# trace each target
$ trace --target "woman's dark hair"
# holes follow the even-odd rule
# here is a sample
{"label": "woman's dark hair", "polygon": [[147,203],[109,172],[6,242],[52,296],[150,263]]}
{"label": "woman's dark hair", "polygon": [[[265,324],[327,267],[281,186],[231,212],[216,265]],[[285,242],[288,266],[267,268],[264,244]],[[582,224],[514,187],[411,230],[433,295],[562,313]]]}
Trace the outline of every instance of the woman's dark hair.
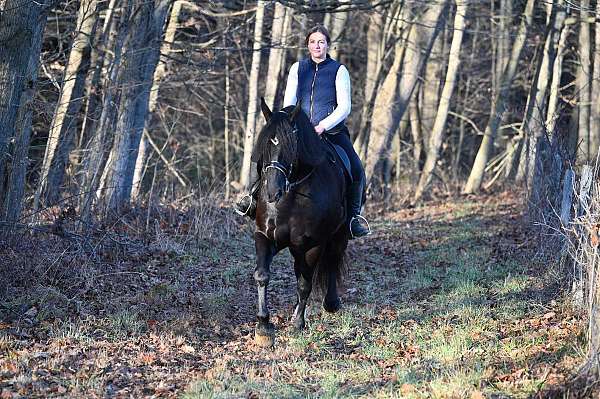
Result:
{"label": "woman's dark hair", "polygon": [[308,45],[309,39],[309,38],[313,33],[318,32],[324,35],[326,39],[328,46],[330,43],[330,38],[328,30],[322,25],[316,25],[308,31],[305,40],[305,45]]}

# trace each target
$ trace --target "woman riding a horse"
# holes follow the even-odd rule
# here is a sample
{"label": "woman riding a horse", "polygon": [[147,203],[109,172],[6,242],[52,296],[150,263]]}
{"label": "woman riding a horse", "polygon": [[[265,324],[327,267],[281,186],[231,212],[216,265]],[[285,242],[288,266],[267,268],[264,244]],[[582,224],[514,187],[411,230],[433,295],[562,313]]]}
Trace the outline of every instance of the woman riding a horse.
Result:
{"label": "woman riding a horse", "polygon": [[[305,324],[305,311],[314,283],[324,292],[323,307],[327,312],[335,312],[340,308],[341,302],[337,292],[337,283],[344,273],[344,257],[349,238],[367,235],[369,230],[361,225],[360,211],[364,194],[364,172],[359,159],[353,149],[344,121],[350,111],[350,87],[348,70],[327,55],[329,36],[326,29],[320,26],[312,29],[305,39],[311,56],[291,66],[287,84],[283,110],[271,112],[263,98],[260,104],[267,123],[258,135],[252,155],[252,161],[257,163],[260,177],[253,185],[251,193],[238,203],[238,210],[254,218],[256,226],[254,237],[256,253],[256,266],[254,272],[258,293],[257,327],[255,331],[256,343],[262,346],[271,346],[274,342],[274,325],[270,323],[267,296],[271,263],[275,254],[287,247],[294,259],[294,270],[297,281],[297,300],[292,321],[295,328],[302,329]],[[338,156],[340,151],[328,142],[336,143],[345,150],[350,160],[351,177]]]}
{"label": "woman riding a horse", "polygon": [[[365,185],[365,174],[361,162],[352,145],[347,127],[344,122],[351,110],[351,88],[349,74],[345,66],[331,58],[327,53],[330,42],[330,37],[326,28],[318,25],[309,30],[305,40],[310,56],[292,65],[289,71],[284,99],[284,108],[299,104],[304,112],[310,119],[315,131],[319,135],[325,134],[326,138],[331,142],[338,145],[344,149],[350,161],[352,181],[347,190],[348,216],[348,222],[351,238],[360,237],[369,234],[369,229],[362,224],[367,221],[360,216]],[[257,195],[260,187],[257,179],[252,186],[250,194],[243,197],[236,205],[238,213],[255,218]]]}

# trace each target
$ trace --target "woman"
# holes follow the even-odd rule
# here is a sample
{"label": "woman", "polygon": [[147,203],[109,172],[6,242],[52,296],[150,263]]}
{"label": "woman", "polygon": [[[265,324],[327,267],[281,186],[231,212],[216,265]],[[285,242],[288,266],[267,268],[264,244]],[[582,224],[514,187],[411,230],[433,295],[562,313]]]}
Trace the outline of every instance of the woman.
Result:
{"label": "woman", "polygon": [[[342,147],[346,152],[350,160],[353,180],[348,190],[349,224],[350,232],[352,237],[359,237],[369,234],[369,229],[361,224],[367,221],[360,215],[365,179],[364,169],[358,156],[354,150],[350,138],[348,130],[344,123],[351,110],[351,90],[349,74],[345,66],[334,60],[327,53],[330,42],[330,35],[325,27],[318,25],[309,30],[305,40],[310,56],[293,64],[289,71],[285,93],[283,107],[296,105],[299,100],[302,109],[309,117],[315,128],[315,132],[320,135],[325,134],[330,141]],[[250,195],[243,197],[237,204],[238,213],[253,217],[256,202],[255,197],[258,190],[256,183]]]}

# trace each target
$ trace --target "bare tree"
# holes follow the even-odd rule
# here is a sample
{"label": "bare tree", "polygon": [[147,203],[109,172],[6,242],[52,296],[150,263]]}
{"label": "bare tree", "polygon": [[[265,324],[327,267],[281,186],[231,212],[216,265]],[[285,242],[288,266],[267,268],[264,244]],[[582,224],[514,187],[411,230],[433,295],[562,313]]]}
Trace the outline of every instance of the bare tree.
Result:
{"label": "bare tree", "polygon": [[430,141],[426,161],[417,186],[413,200],[415,202],[419,201],[431,179],[432,174],[437,162],[440,157],[440,151],[443,140],[450,103],[456,82],[458,69],[460,62],[460,54],[465,26],[465,18],[467,11],[469,0],[457,0],[453,31],[453,35],[445,81],[434,123],[430,137]]}
{"label": "bare tree", "polygon": [[100,72],[106,64],[106,75],[103,80],[114,83],[104,85],[102,103],[96,103],[96,93],[89,98],[88,107],[84,121],[81,141],[85,146],[82,163],[80,183],[83,192],[79,199],[79,208],[84,228],[90,221],[92,205],[98,197],[96,191],[100,187],[102,175],[110,147],[112,145],[114,125],[117,113],[117,105],[120,98],[117,83],[120,72],[123,55],[123,46],[129,30],[129,20],[133,5],[131,0],[125,0],[121,5],[118,19],[113,14],[111,6],[115,8],[115,2],[111,1],[108,11],[112,11],[107,16],[110,20],[105,21],[103,32],[103,36],[107,37],[107,42],[111,57],[107,57],[103,62],[99,62],[92,78],[92,92],[97,89],[101,79]]}
{"label": "bare tree", "polygon": [[546,99],[548,92],[548,85],[552,80],[553,65],[555,61],[558,44],[565,18],[564,4],[562,0],[548,2],[548,26],[544,48],[531,89],[521,129],[521,135],[525,143],[522,149],[521,160],[519,164],[519,172],[517,176],[517,180],[525,179],[529,188],[533,189],[532,182],[536,162],[538,141],[546,133],[546,127],[544,127]]}
{"label": "bare tree", "polygon": [[[92,138],[103,109],[101,106],[103,93],[110,91],[109,86],[111,83],[110,79],[111,62],[116,54],[114,51],[116,43],[118,30],[117,25],[118,21],[117,0],[110,0],[109,4],[104,12],[104,20],[101,28],[96,30],[95,44],[92,48],[92,52],[90,56],[90,68],[94,71],[88,77],[85,86],[85,101],[81,131],[78,140],[78,148],[83,149],[89,145],[89,140]],[[122,10],[126,8],[126,3],[120,5]]]}
{"label": "bare tree", "polygon": [[[149,142],[150,133],[156,124],[154,113],[157,107],[159,90],[162,82],[166,75],[166,60],[160,59],[158,64],[154,73],[152,87],[150,93],[148,108],[149,115],[146,121],[143,134],[141,139],[135,166],[132,188],[132,200],[138,199],[141,192],[141,185],[146,163],[151,146]],[[178,20],[184,4],[183,0],[176,0],[173,4],[170,14],[160,52],[163,55],[169,55],[172,46],[175,40],[175,36],[178,26]],[[172,167],[169,163],[166,167],[172,172],[182,185],[186,188],[187,184],[181,177]]]}
{"label": "bare tree", "polygon": [[[282,46],[287,12],[286,7],[279,3],[276,3],[274,13],[271,31],[271,46],[270,48],[265,93],[264,97],[269,107],[273,108],[279,81],[278,77],[282,68],[283,64],[285,50]],[[260,117],[257,125],[257,129],[261,124]]]}
{"label": "bare tree", "polygon": [[430,5],[419,20],[419,24],[412,24],[405,48],[400,40],[396,46],[394,61],[376,97],[369,140],[366,173],[369,187],[381,160],[389,158],[387,154],[391,146],[391,142],[401,120],[417,82],[418,77],[429,54],[433,41],[439,32],[445,9],[447,8],[447,1],[440,1]]}
{"label": "bare tree", "polygon": [[[32,26],[31,47],[25,78],[27,83],[21,96],[19,109],[14,128],[14,143],[6,163],[6,176],[0,176],[0,188],[5,189],[4,193],[0,190],[0,219],[9,222],[9,226],[18,221],[22,208],[22,204],[25,191],[26,175],[29,163],[28,153],[32,130],[33,104],[39,65],[39,57],[42,45],[42,38],[47,19],[45,13],[48,9],[40,11],[39,22]],[[4,22],[0,16],[0,23]],[[3,182],[6,177],[6,183]]]}
{"label": "bare tree", "polygon": [[115,130],[115,137],[109,159],[105,167],[104,179],[103,201],[109,210],[118,211],[129,204],[133,179],[135,164],[148,110],[148,105],[153,76],[159,59],[162,35],[167,14],[173,0],[159,0],[155,7],[154,2],[136,1],[135,9],[132,15],[128,34],[123,50],[123,66],[119,78],[119,84],[122,89],[118,118]]}
{"label": "bare tree", "polygon": [[333,13],[328,13],[325,18],[329,17],[329,21],[324,21],[325,26],[329,27],[329,32],[331,37],[332,45],[329,53],[333,59],[338,59],[341,41],[341,37],[343,34],[347,19],[348,19],[348,12],[337,12]]}
{"label": "bare tree", "polygon": [[441,81],[444,68],[444,45],[445,37],[444,33],[446,29],[441,29],[433,44],[431,53],[426,62],[422,76],[423,81],[416,92],[416,96],[418,104],[419,114],[424,151],[427,152],[429,148],[430,134],[432,130],[435,119],[436,111],[438,107],[440,98]]}
{"label": "bare tree", "polygon": [[94,33],[98,19],[96,0],[82,0],[79,8],[76,29],[64,75],[60,94],[51,125],[43,163],[36,192],[34,209],[38,205],[40,200],[45,205],[55,204],[61,197],[61,187],[70,152],[74,145],[74,138],[78,117],[82,102],[84,91],[84,86],[90,63],[90,55]]}
{"label": "bare tree", "polygon": [[[552,79],[550,88],[548,104],[545,122],[547,131],[551,133],[555,131],[556,121],[559,116],[560,109],[559,104],[559,89],[563,68],[562,66],[567,44],[567,40],[571,30],[568,24],[564,24],[560,36],[556,52],[552,75]],[[568,8],[566,12],[568,16]]]}
{"label": "bare tree", "polygon": [[578,114],[579,118],[578,127],[579,144],[578,149],[578,160],[584,163],[588,162],[599,150],[591,148],[590,115],[590,106],[591,60],[590,56],[591,44],[591,39],[589,21],[589,12],[590,0],[583,0],[580,2],[579,39],[579,44],[578,48],[580,64],[577,72]]}
{"label": "bare tree", "polygon": [[260,49],[262,38],[263,23],[265,8],[265,0],[258,0],[255,21],[252,58],[250,75],[248,85],[248,106],[246,118],[246,123],[242,166],[240,174],[240,183],[245,189],[249,188],[251,168],[251,153],[254,145],[258,99],[258,83],[260,63]]}
{"label": "bare tree", "polygon": [[[600,23],[596,22],[594,24],[594,30],[595,34],[594,38],[593,67],[591,89],[591,96],[597,96],[600,91]],[[590,155],[593,159],[597,157],[600,147],[600,107],[592,106],[590,109],[590,149],[591,147]],[[600,0],[596,4],[596,16],[600,15]]]}
{"label": "bare tree", "polygon": [[362,159],[366,159],[366,155],[368,140],[368,130],[371,113],[375,96],[375,90],[381,70],[383,54],[383,48],[384,38],[383,33],[384,25],[383,11],[375,10],[369,14],[367,37],[367,62],[365,74],[364,102],[361,114],[360,125],[354,142],[354,146],[357,152]]}
{"label": "bare tree", "polygon": [[468,193],[472,193],[479,190],[483,179],[486,165],[491,155],[494,141],[505,110],[509,92],[515,75],[522,50],[526,40],[528,29],[532,22],[535,0],[528,0],[521,18],[521,23],[511,51],[511,57],[503,73],[499,90],[495,93],[489,118],[484,132],[484,136],[479,148],[468,179],[464,187],[463,192]]}
{"label": "bare tree", "polygon": [[[42,32],[47,18],[48,5],[46,1],[34,2],[27,0],[5,0],[0,3],[0,202],[2,213],[1,218],[9,217],[14,221],[20,210],[24,181],[23,165],[18,163],[25,162],[29,138],[29,131],[17,131],[18,128],[27,129],[24,123],[18,124],[19,112],[23,99],[32,98],[28,90],[33,90],[37,74],[33,72],[35,62],[38,58],[41,47]],[[9,170],[11,158],[13,171]],[[9,202],[19,199],[19,203]],[[11,145],[13,139],[16,145]]]}

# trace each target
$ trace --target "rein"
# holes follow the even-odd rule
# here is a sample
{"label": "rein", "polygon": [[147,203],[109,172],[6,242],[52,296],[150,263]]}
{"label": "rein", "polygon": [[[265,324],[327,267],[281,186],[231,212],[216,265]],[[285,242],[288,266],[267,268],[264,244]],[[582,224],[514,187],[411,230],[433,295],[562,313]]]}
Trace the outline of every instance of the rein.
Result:
{"label": "rein", "polygon": [[[269,169],[274,169],[279,172],[282,173],[285,179],[285,193],[288,193],[292,190],[306,181],[311,177],[315,170],[314,166],[309,173],[299,180],[291,182],[290,178],[292,171],[291,165],[289,172],[284,165],[277,161],[271,161],[267,166],[263,168],[263,172],[265,172]],[[310,197],[304,194],[296,192],[298,194],[310,198]]]}

